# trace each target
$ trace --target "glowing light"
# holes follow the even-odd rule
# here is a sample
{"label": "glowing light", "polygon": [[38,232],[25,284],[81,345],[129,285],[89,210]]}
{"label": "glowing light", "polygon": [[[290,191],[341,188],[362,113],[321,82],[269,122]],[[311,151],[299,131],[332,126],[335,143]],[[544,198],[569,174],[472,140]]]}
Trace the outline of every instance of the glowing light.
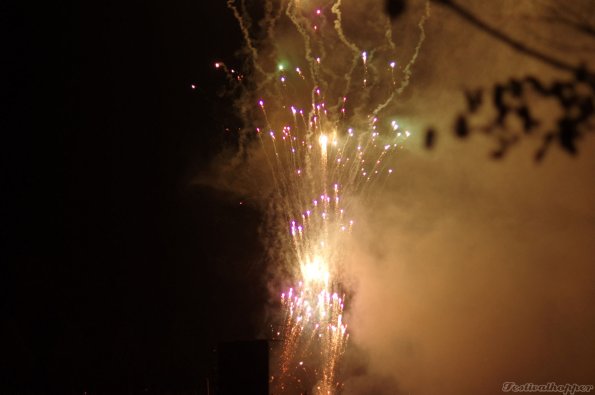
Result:
{"label": "glowing light", "polygon": [[303,264],[301,268],[302,276],[304,283],[308,285],[315,284],[322,284],[326,287],[328,284],[330,277],[330,273],[327,265],[321,257],[316,256],[312,261],[307,263]]}
{"label": "glowing light", "polygon": [[325,135],[320,135],[319,140],[319,142],[322,148],[323,146],[325,149],[328,143],[328,137]]}

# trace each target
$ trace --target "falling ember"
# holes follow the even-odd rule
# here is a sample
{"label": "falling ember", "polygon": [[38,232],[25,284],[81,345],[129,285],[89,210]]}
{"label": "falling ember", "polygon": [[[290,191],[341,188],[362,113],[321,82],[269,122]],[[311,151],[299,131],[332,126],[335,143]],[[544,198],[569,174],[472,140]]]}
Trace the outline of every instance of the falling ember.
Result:
{"label": "falling ember", "polygon": [[[243,2],[228,0],[227,4],[238,21],[250,56],[253,83],[244,85],[242,79],[232,79],[242,93],[241,107],[250,130],[255,130],[267,160],[276,192],[266,204],[271,208],[271,228],[279,231],[274,237],[274,262],[285,276],[278,280],[286,286],[281,295],[282,321],[272,330],[281,345],[278,364],[271,383],[275,394],[338,394],[342,385],[338,370],[349,336],[344,318],[345,303],[344,264],[355,222],[350,216],[356,203],[365,202],[393,171],[390,159],[410,134],[401,132],[388,106],[403,87],[396,84],[398,56],[389,23],[382,21],[365,33],[379,37],[377,45],[364,52],[344,33],[341,0],[336,0],[327,12],[307,2],[294,0],[266,0],[264,19],[258,23],[247,21],[249,11]],[[296,45],[287,45],[292,40],[300,40]],[[226,69],[221,62],[214,65]],[[254,37],[267,37],[263,41]]]}

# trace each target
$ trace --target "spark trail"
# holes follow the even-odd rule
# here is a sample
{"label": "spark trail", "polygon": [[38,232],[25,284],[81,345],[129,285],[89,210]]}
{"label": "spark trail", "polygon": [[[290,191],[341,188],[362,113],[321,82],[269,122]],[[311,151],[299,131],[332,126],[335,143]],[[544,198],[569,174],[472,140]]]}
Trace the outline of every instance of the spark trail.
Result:
{"label": "spark trail", "polygon": [[[414,64],[424,39],[424,24],[429,15],[428,2],[418,24],[421,36],[413,49],[395,43],[390,22],[379,8],[346,6],[341,0],[268,0],[262,5],[248,6],[246,1],[227,0],[227,4],[238,21],[247,46],[249,84],[232,74],[222,62],[216,64],[242,91],[239,106],[249,131],[254,131],[268,164],[274,188],[268,199],[270,210],[269,226],[273,235],[274,262],[282,276],[279,281],[284,286],[281,296],[282,319],[275,333],[282,345],[277,366],[271,380],[273,394],[335,394],[340,392],[339,364],[349,335],[344,318],[345,297],[344,264],[355,220],[351,217],[356,204],[371,204],[371,199],[391,174],[390,159],[401,147],[410,132],[401,129],[393,115],[395,99],[408,84]],[[251,14],[263,16],[259,24],[250,23]],[[409,59],[404,70],[397,68],[400,58]]]}

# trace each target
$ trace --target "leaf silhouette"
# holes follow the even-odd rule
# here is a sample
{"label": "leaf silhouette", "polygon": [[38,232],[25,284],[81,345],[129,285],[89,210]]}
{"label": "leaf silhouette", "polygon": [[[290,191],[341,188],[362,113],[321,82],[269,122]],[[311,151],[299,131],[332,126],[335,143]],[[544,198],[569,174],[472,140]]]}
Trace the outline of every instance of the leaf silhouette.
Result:
{"label": "leaf silhouette", "polygon": [[386,0],[385,7],[385,9],[389,16],[393,19],[398,17],[405,11],[406,7],[406,1],[404,0]]}
{"label": "leaf silhouette", "polygon": [[456,121],[455,126],[455,132],[458,138],[465,138],[469,135],[469,130],[466,118],[465,119],[464,115],[459,115],[459,116]]}
{"label": "leaf silhouette", "polygon": [[425,138],[425,142],[424,144],[427,149],[432,149],[435,143],[436,136],[436,132],[433,128],[429,128],[426,132]]}
{"label": "leaf silhouette", "polygon": [[465,92],[465,96],[467,100],[468,108],[469,113],[473,113],[477,111],[481,105],[483,100],[483,92],[480,88],[475,90],[466,90]]}
{"label": "leaf silhouette", "polygon": [[559,121],[559,131],[558,136],[561,147],[569,153],[573,155],[577,154],[576,141],[579,136],[575,121],[567,117],[566,117]]}

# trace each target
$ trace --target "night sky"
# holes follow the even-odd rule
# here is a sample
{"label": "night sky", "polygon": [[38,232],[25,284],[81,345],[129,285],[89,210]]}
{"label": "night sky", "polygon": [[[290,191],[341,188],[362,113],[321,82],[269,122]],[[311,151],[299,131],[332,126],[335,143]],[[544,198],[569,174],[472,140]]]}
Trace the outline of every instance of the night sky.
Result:
{"label": "night sky", "polygon": [[[60,390],[205,389],[204,381],[211,371],[214,348],[219,341],[253,339],[261,328],[259,317],[267,295],[262,282],[262,248],[257,235],[261,214],[254,209],[239,205],[239,200],[205,187],[190,186],[193,179],[222,147],[234,146],[233,138],[226,139],[224,129],[235,124],[230,98],[219,95],[225,86],[225,78],[212,67],[216,60],[236,61],[233,53],[242,43],[233,18],[222,2],[208,1],[110,1],[38,6],[13,3],[3,6],[8,24],[6,64],[10,67],[4,117],[2,235],[3,240],[0,354],[0,389]],[[22,11],[27,15],[26,22],[14,17]]]}

